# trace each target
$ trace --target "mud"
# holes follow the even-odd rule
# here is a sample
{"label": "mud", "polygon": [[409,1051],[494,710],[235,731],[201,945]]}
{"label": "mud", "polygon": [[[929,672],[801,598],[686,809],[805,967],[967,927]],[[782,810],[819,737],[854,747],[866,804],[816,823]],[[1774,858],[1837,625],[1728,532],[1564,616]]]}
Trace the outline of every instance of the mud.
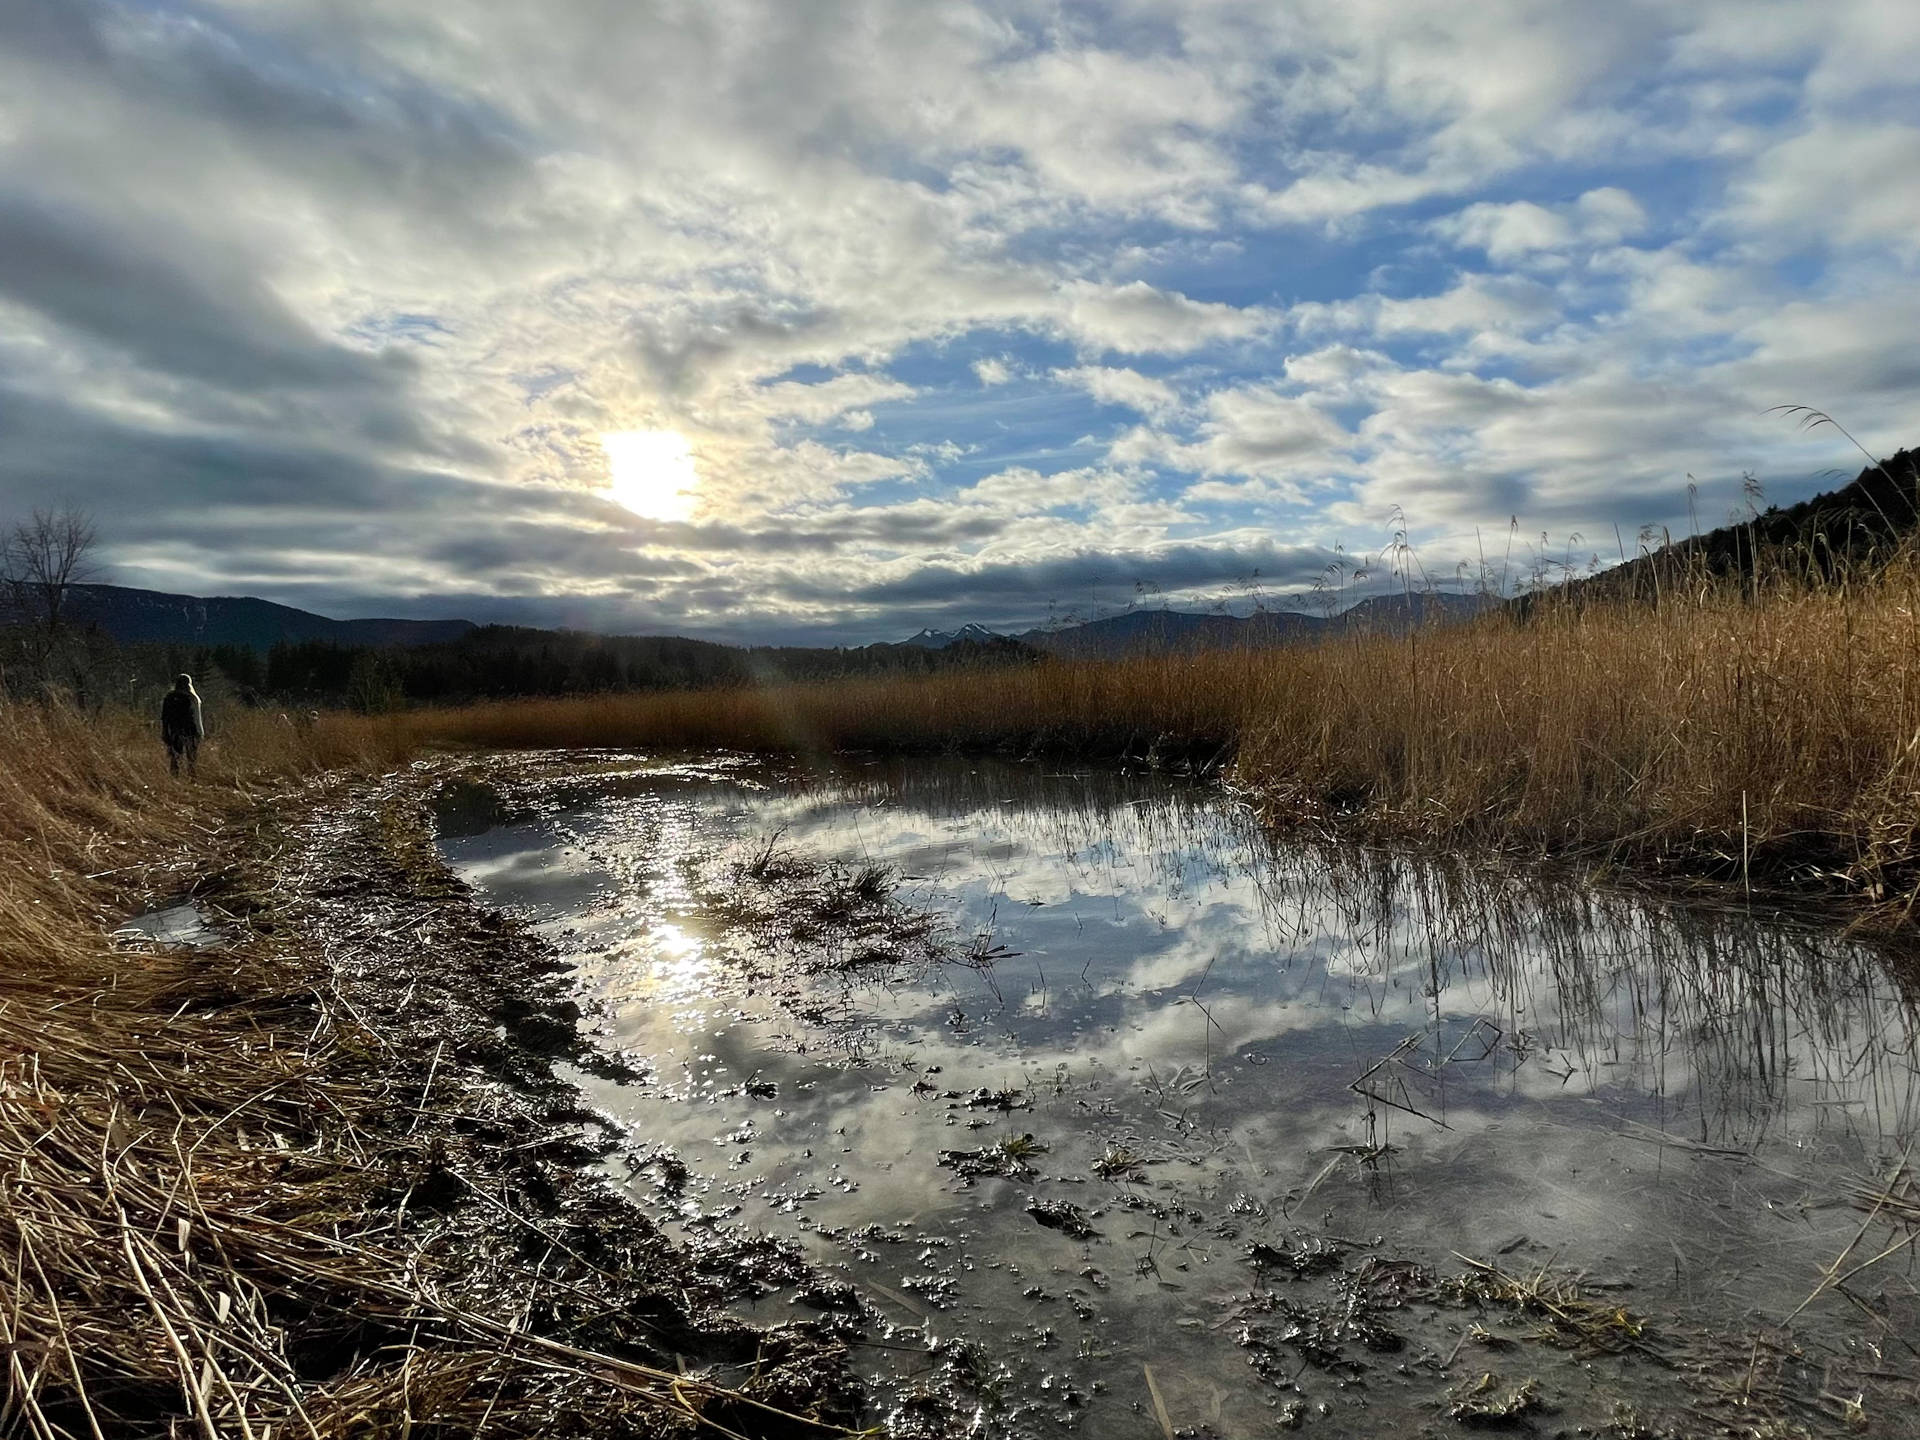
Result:
{"label": "mud", "polygon": [[[422,1271],[456,1276],[442,1307],[510,1320],[518,1329],[573,1348],[717,1380],[740,1397],[706,1405],[704,1423],[664,1410],[639,1420],[587,1384],[565,1400],[546,1397],[531,1414],[517,1383],[503,1379],[488,1421],[496,1433],[665,1434],[724,1426],[731,1434],[828,1436],[857,1421],[866,1405],[839,1326],[808,1318],[752,1324],[736,1313],[739,1300],[794,1286],[828,1287],[789,1243],[714,1223],[670,1239],[601,1169],[625,1144],[625,1129],[583,1104],[577,1076],[630,1084],[642,1073],[587,1035],[570,965],[516,919],[483,902],[436,857],[428,800],[440,778],[428,766],[376,784],[327,784],[275,818],[272,830],[200,889],[203,903],[246,942],[312,953],[314,983],[353,1018],[354,1048],[337,1063],[376,1080],[390,1099],[384,1110],[349,1117],[361,1145],[386,1148],[385,1183],[353,1198],[355,1232],[405,1244]],[[321,1376],[457,1340],[316,1297],[282,1297],[302,1370]],[[453,1434],[436,1423],[431,1395],[422,1391],[404,1428],[416,1435]],[[668,1192],[684,1187],[687,1171],[666,1154],[651,1162]]]}

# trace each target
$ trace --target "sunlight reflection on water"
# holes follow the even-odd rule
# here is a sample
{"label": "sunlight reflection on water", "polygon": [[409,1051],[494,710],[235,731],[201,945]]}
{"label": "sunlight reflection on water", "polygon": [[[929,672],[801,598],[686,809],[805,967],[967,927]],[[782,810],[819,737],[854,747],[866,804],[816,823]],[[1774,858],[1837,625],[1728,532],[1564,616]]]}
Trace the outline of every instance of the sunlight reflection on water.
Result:
{"label": "sunlight reflection on water", "polygon": [[[1308,1226],[1438,1265],[1454,1251],[1585,1270],[1635,1288],[1636,1302],[1720,1330],[1791,1309],[1860,1223],[1837,1199],[1845,1179],[1881,1175],[1920,1117],[1915,1011],[1874,953],[1826,933],[1471,866],[1349,848],[1273,843],[1221,792],[1105,772],[1068,775],[980,762],[877,764],[806,776],[746,763],[664,767],[598,762],[566,776],[547,768],[513,802],[442,827],[448,860],[492,902],[515,907],[565,947],[606,1012],[610,1042],[647,1058],[654,1078],[642,1086],[583,1079],[592,1099],[694,1169],[685,1196],[635,1189],[667,1219],[723,1209],[801,1240],[818,1262],[867,1284],[893,1317],[1020,1341],[1037,1376],[1060,1338],[1074,1351],[1057,1368],[1130,1397],[1151,1357],[1175,1413],[1270,1425],[1272,1410],[1219,1328],[1249,1284],[1245,1246]],[[739,966],[694,879],[715,857],[775,844],[824,859],[894,867],[901,899],[1003,952],[992,965],[814,973],[781,989]],[[939,1153],[1030,1132],[1048,1148],[1031,1178],[961,1180]],[[1024,1207],[1041,1195],[1091,1213],[1100,1236],[1082,1241],[1035,1224]],[[1098,1434],[1158,1434],[1132,1397],[1102,1410]],[[1137,1178],[1095,1173],[1111,1145],[1139,1157]],[[975,1088],[1020,1094],[1012,1111],[966,1103]],[[904,1246],[857,1235],[867,1225],[916,1236]],[[1394,1402],[1376,1381],[1372,1417]]]}

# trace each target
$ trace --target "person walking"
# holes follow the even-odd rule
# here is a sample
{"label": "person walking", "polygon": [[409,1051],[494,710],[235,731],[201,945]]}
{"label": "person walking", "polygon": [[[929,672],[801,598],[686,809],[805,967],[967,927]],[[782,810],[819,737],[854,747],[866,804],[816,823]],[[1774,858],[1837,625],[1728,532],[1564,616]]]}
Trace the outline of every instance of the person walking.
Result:
{"label": "person walking", "polygon": [[168,752],[171,773],[178,776],[184,757],[190,775],[197,775],[197,753],[205,733],[201,699],[194,689],[190,674],[183,673],[176,676],[174,688],[166,695],[161,708],[161,736]]}

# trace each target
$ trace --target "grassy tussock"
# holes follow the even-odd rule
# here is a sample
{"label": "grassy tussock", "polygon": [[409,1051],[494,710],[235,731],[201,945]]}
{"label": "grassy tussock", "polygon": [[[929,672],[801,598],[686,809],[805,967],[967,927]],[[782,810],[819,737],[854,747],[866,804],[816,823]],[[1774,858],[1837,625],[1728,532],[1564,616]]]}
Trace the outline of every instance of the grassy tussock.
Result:
{"label": "grassy tussock", "polygon": [[1276,818],[1335,812],[1383,834],[1682,863],[1728,877],[1841,887],[1906,906],[1915,880],[1915,822],[1920,806],[1920,569],[1908,559],[1862,583],[1749,585],[1678,576],[1653,606],[1546,599],[1524,617],[1503,611],[1466,627],[1334,640],[1320,646],[959,673],[928,678],[510,703],[410,714],[400,722],[416,744],[497,747],[644,746],[789,750],[987,748],[1086,755],[1171,754],[1198,760],[1229,746],[1236,780]]}

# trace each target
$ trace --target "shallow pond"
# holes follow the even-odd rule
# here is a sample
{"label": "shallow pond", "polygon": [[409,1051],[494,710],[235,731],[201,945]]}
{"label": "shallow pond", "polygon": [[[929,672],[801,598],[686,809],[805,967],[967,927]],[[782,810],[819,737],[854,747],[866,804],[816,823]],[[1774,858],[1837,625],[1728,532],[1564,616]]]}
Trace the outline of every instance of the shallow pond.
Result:
{"label": "shallow pond", "polygon": [[[575,961],[608,1045],[631,1053],[646,1079],[579,1082],[632,1136],[619,1181],[683,1236],[739,1225],[791,1240],[840,1288],[768,1283],[747,1314],[838,1316],[902,1433],[1108,1436],[1458,1433],[1464,1424],[1615,1435],[1914,1433],[1916,1288],[1900,1222],[1920,1219],[1901,1160],[1920,1117],[1915,1010],[1880,956],[1818,930],[1471,866],[1270,839],[1226,793],[1158,778],[961,761],[857,764],[813,772],[726,758],[687,765],[599,755],[503,764],[488,785],[451,788],[440,811],[443,854],[490,902],[524,915]],[[1841,1254],[1840,1276],[1892,1246],[1894,1252],[1803,1305]]]}

